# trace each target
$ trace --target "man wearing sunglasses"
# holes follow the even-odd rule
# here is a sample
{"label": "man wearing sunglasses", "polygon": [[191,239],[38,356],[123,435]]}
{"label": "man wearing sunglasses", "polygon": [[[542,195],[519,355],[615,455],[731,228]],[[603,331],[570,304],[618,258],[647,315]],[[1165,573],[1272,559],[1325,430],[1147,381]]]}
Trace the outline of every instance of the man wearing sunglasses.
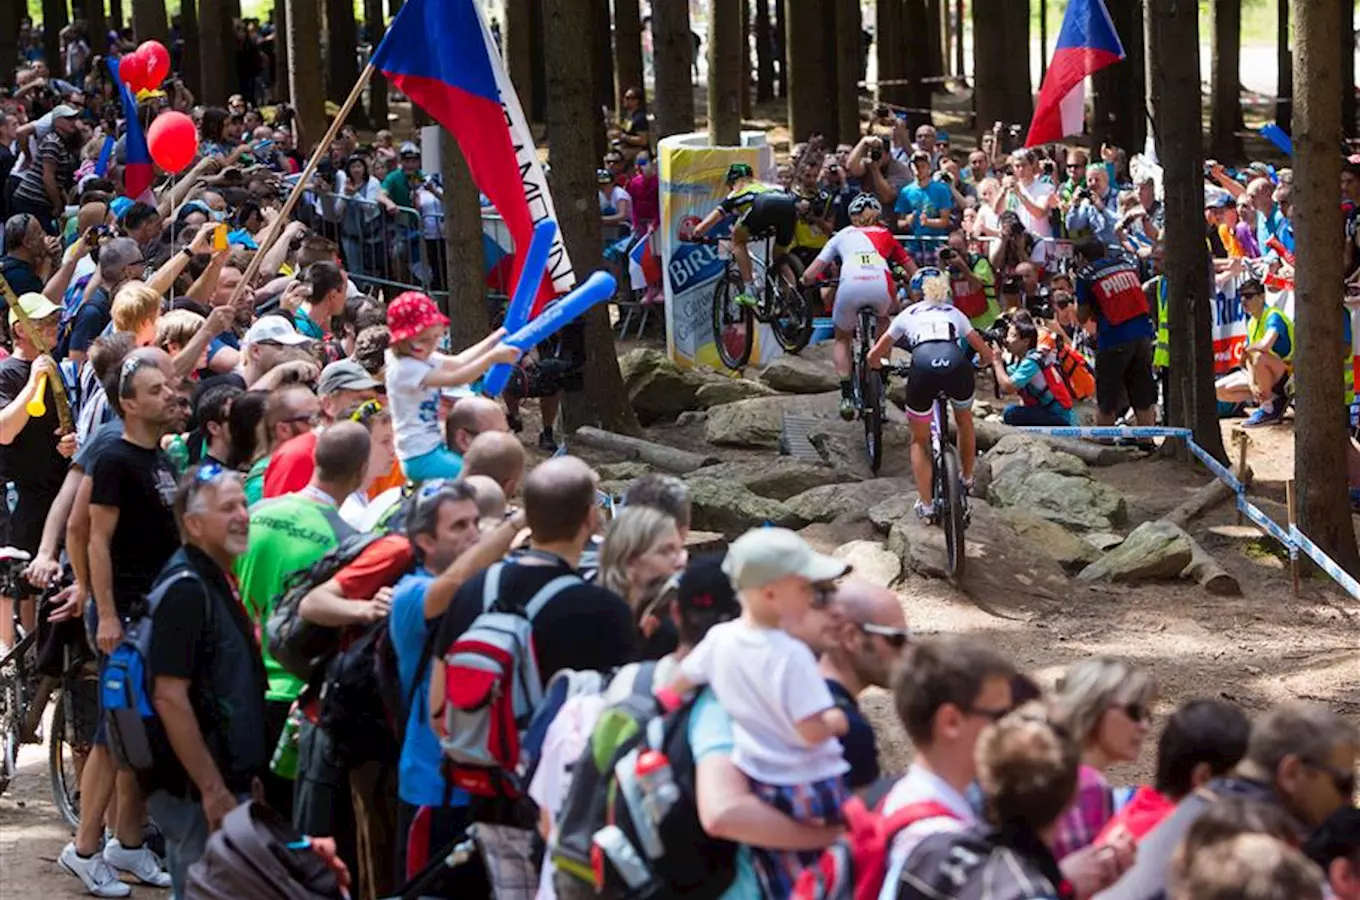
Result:
{"label": "man wearing sunglasses", "polygon": [[1288,400],[1285,388],[1291,373],[1294,348],[1294,324],[1285,312],[1268,305],[1263,284],[1252,277],[1239,286],[1238,293],[1247,319],[1247,343],[1243,351],[1241,369],[1218,378],[1215,387],[1218,401],[1229,403],[1255,403],[1259,407],[1242,423],[1243,427],[1256,427],[1278,423],[1283,417]]}

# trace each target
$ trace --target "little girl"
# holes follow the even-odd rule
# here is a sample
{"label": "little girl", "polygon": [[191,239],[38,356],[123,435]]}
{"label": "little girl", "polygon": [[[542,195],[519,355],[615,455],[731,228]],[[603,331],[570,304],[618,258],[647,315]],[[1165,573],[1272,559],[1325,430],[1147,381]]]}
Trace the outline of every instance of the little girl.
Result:
{"label": "little girl", "polygon": [[494,363],[514,363],[521,351],[499,342],[506,332],[500,328],[479,343],[451,357],[434,350],[449,321],[428,296],[417,292],[405,292],[392,301],[386,312],[391,344],[386,352],[385,383],[395,431],[395,446],[402,470],[409,481],[418,482],[438,478],[458,478],[463,461],[444,444],[438,419],[440,389],[471,383]]}

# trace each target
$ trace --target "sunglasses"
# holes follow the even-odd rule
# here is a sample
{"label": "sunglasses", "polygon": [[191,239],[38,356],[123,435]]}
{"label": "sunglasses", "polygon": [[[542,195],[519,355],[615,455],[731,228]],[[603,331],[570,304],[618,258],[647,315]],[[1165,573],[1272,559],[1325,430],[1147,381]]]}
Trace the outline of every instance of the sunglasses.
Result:
{"label": "sunglasses", "polygon": [[385,409],[384,405],[378,400],[368,400],[359,406],[349,417],[353,421],[363,425],[367,426],[371,420],[384,413]]}
{"label": "sunglasses", "polygon": [[961,710],[965,715],[983,718],[993,723],[998,722],[1010,714],[1014,710],[1010,707],[990,709],[969,706]]}
{"label": "sunglasses", "polygon": [[881,636],[894,650],[902,650],[909,642],[910,636],[908,630],[895,628],[869,623],[862,623],[857,626],[861,631],[867,634]]}
{"label": "sunglasses", "polygon": [[1130,704],[1119,705],[1114,708],[1121,710],[1131,721],[1137,723],[1142,723],[1150,718],[1150,711],[1144,705],[1137,703],[1128,703]]}
{"label": "sunglasses", "polygon": [[1342,770],[1320,761],[1304,757],[1300,761],[1307,767],[1323,773],[1329,777],[1338,793],[1349,801],[1354,795],[1356,787],[1356,776],[1354,772]]}
{"label": "sunglasses", "polygon": [[230,471],[216,461],[210,460],[198,466],[194,473],[194,482],[199,485],[209,485]]}
{"label": "sunglasses", "polygon": [[128,385],[137,372],[144,368],[151,368],[156,366],[155,362],[147,357],[134,357],[125,360],[120,371],[118,385],[118,392],[121,397],[128,397]]}
{"label": "sunglasses", "polygon": [[814,584],[812,587],[813,599],[811,604],[811,608],[817,610],[823,610],[829,607],[836,591],[834,585],[826,584]]}

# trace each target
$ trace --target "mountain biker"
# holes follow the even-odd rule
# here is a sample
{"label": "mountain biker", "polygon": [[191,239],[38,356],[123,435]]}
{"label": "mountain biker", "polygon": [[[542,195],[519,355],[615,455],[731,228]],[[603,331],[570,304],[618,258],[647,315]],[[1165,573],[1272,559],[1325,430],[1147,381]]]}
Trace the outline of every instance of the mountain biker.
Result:
{"label": "mountain biker", "polygon": [[[727,216],[734,215],[738,217],[732,229],[732,251],[743,282],[743,292],[733,299],[738,305],[753,306],[757,304],[750,253],[747,244],[753,238],[762,238],[773,233],[775,240],[773,256],[778,257],[787,251],[793,240],[797,217],[797,206],[793,196],[776,186],[765,184],[755,179],[752,167],[746,163],[738,162],[730,165],[725,176],[729,192],[718,207],[694,228],[693,235],[700,238]],[[773,259],[764,261],[768,267]]]}
{"label": "mountain biker", "polygon": [[859,308],[872,307],[879,320],[879,334],[885,330],[896,292],[894,276],[897,271],[914,272],[915,265],[891,232],[876,222],[883,209],[880,200],[873,194],[861,193],[850,202],[849,211],[852,225],[835,234],[804,273],[802,282],[811,285],[834,260],[840,262],[840,280],[836,290],[832,315],[835,341],[833,358],[841,389],[840,416],[847,421],[854,417],[855,410],[851,371],[852,344]]}
{"label": "mountain biker", "polygon": [[956,417],[963,489],[971,489],[976,446],[972,408],[974,392],[974,369],[962,342],[966,341],[988,367],[994,358],[990,347],[962,313],[953,306],[950,280],[934,267],[921,268],[912,279],[910,294],[922,300],[899,313],[868,354],[871,367],[880,368],[896,342],[904,341],[912,356],[907,385],[906,406],[912,433],[911,462],[918,492],[915,509],[920,520],[933,522],[935,511],[931,487],[932,464],[929,448],[933,403],[941,392],[949,397]]}

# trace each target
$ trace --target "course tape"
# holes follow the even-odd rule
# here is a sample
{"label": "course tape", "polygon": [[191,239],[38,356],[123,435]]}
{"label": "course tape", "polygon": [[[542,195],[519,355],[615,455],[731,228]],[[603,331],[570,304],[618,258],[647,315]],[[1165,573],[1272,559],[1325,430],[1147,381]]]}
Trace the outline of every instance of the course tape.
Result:
{"label": "course tape", "polygon": [[1289,534],[1298,548],[1311,558],[1323,571],[1354,598],[1360,599],[1360,583],[1331,559],[1295,526],[1290,526]]}
{"label": "course tape", "polygon": [[1026,432],[1049,435],[1054,437],[1091,438],[1144,438],[1167,437],[1189,438],[1191,434],[1190,429],[1181,428],[1147,427],[1140,426],[1134,427],[1071,427],[1026,426],[1018,429]]}

